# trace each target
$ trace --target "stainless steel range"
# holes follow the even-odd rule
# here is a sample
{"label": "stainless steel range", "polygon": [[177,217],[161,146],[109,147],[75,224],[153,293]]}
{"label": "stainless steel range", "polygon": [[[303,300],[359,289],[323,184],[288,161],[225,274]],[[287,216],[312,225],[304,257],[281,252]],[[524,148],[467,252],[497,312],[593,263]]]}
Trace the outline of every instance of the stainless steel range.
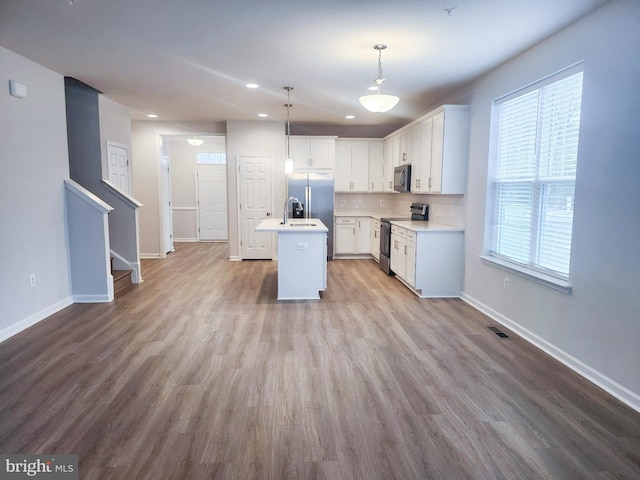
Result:
{"label": "stainless steel range", "polygon": [[394,275],[394,273],[390,267],[391,243],[391,221],[428,221],[428,204],[414,203],[410,206],[411,217],[386,217],[380,219],[380,268],[389,275]]}

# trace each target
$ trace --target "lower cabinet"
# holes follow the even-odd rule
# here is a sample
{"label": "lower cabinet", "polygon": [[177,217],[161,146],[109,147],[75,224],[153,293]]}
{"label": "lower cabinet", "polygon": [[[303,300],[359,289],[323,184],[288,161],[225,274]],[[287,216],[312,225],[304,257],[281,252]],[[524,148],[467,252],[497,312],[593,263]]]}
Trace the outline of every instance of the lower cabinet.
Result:
{"label": "lower cabinet", "polygon": [[405,279],[406,277],[406,229],[392,225],[391,230],[390,266],[392,271],[400,278]]}
{"label": "lower cabinet", "polygon": [[370,238],[370,253],[375,260],[379,262],[380,250],[380,221],[376,219],[371,219]]}
{"label": "lower cabinet", "polygon": [[462,286],[463,256],[464,248],[463,231],[414,231],[392,225],[391,246],[391,268],[399,279],[408,286],[418,295],[423,298],[440,297],[459,297]]}
{"label": "lower cabinet", "polygon": [[335,224],[335,254],[370,254],[371,234],[370,217],[336,217]]}

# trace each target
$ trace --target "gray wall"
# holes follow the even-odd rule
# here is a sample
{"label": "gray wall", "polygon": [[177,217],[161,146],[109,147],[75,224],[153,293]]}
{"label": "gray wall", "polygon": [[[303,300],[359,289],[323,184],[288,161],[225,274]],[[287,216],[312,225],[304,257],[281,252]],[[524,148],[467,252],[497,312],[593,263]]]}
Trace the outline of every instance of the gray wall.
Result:
{"label": "gray wall", "polygon": [[[64,180],[69,178],[64,89],[63,77],[12,52],[0,47],[0,157],[1,172],[0,177],[0,232],[0,341],[71,303],[68,244],[65,225]],[[9,96],[8,80],[16,80],[28,88],[28,98],[20,99]],[[30,287],[30,274],[36,274],[37,286]]]}
{"label": "gray wall", "polygon": [[[472,118],[466,228],[466,252],[464,292],[466,300],[514,328],[529,339],[638,409],[640,405],[640,203],[637,196],[640,185],[640,138],[638,125],[640,70],[640,3],[628,0],[613,2],[497,69],[474,83],[472,88],[447,101],[470,101]],[[584,83],[570,278],[574,293],[566,295],[482,263],[478,256],[483,253],[486,214],[487,172],[492,100],[584,59]],[[511,278],[508,292],[502,288],[505,274]]]}

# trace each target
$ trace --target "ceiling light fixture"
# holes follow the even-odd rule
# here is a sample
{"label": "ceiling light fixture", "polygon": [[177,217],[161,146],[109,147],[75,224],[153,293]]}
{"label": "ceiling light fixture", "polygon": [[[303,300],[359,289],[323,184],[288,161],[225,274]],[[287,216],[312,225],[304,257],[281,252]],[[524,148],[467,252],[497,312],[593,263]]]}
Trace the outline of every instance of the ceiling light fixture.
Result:
{"label": "ceiling light fixture", "polygon": [[377,93],[363,96],[360,97],[359,100],[363,107],[372,112],[380,114],[390,110],[398,103],[399,99],[397,96],[381,94],[381,85],[385,80],[382,75],[382,68],[381,57],[382,51],[388,47],[383,44],[378,44],[373,46],[374,49],[378,51],[378,76],[375,80],[377,87]]}
{"label": "ceiling light fixture", "polygon": [[287,102],[284,106],[286,107],[287,111],[287,155],[285,161],[285,174],[289,174],[293,173],[293,160],[290,155],[290,108],[293,106],[290,102],[290,92],[294,87],[286,86],[282,88],[287,91]]}
{"label": "ceiling light fixture", "polygon": [[246,87],[250,89],[255,89],[259,88],[259,85],[255,83],[248,83],[247,82]]}
{"label": "ceiling light fixture", "polygon": [[196,137],[195,136],[192,138],[188,138],[187,141],[191,146],[199,146],[203,144],[204,142],[204,140]]}

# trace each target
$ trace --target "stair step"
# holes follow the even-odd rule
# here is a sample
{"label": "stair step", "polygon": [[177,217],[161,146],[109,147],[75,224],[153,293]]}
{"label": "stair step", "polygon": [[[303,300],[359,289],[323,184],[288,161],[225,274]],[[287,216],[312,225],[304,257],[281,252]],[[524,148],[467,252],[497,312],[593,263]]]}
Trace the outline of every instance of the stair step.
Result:
{"label": "stair step", "polygon": [[114,284],[114,295],[132,285],[131,278],[131,274],[132,270],[113,270],[112,273]]}

